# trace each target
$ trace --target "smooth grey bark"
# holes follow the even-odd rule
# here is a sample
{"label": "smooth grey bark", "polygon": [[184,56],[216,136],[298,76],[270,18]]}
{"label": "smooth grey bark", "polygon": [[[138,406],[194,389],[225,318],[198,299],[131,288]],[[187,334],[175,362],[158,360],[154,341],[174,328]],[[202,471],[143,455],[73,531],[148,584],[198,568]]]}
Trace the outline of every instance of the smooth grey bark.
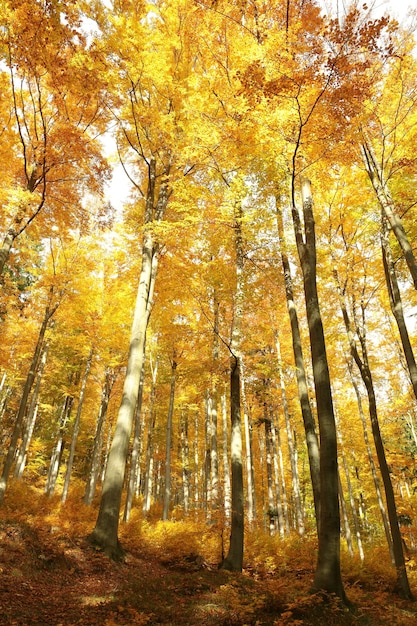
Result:
{"label": "smooth grey bark", "polygon": [[129,522],[138,474],[140,474],[139,469],[142,439],[141,435],[142,431],[142,405],[144,378],[145,366],[145,356],[144,354],[139,386],[138,397],[134,417],[134,428],[133,443],[130,461],[130,469],[123,519],[125,522]]}
{"label": "smooth grey bark", "polygon": [[401,249],[412,279],[415,289],[417,289],[417,262],[401,220],[395,209],[395,205],[381,166],[378,162],[369,139],[364,136],[362,146],[361,145],[364,164],[383,213],[389,222]]}
{"label": "smooth grey bark", "polygon": [[146,198],[144,228],[142,247],[142,260],[140,277],[131,332],[127,369],[123,387],[122,398],[103,483],[99,512],[96,524],[89,538],[90,542],[99,547],[112,559],[121,561],[124,557],[124,551],[118,539],[119,518],[126,465],[134,413],[139,391],[139,384],[145,350],[146,334],[153,298],[153,291],[157,270],[159,254],[159,247],[154,240],[152,223],[162,219],[168,202],[169,194],[167,183],[161,184],[158,194],[156,190],[156,160],[150,159],[148,173],[148,186]]}
{"label": "smooth grey bark", "polygon": [[[348,313],[345,295],[339,287],[340,300],[344,322],[349,341],[351,355],[356,364],[367,392],[369,413],[373,437],[384,488],[389,521],[394,559],[396,569],[398,590],[401,596],[410,599],[414,599],[410,588],[405,563],[402,540],[398,520],[394,493],[379,424],[376,399],[372,376],[369,364],[366,339],[364,328],[365,310],[361,304],[361,311],[363,323],[361,329],[354,310],[353,314],[353,327]],[[355,333],[359,341],[360,351],[355,338]]]}
{"label": "smooth grey bark", "polygon": [[106,368],[105,379],[102,390],[100,406],[97,419],[93,447],[91,457],[91,465],[89,475],[83,500],[89,507],[92,504],[100,471],[100,459],[102,454],[103,438],[103,434],[104,425],[107,414],[107,410],[111,392],[118,375],[111,368]]}
{"label": "smooth grey bark", "polygon": [[[359,387],[353,376],[352,367],[354,366],[349,362],[349,371],[352,384],[357,399],[359,415],[361,420],[365,445],[366,446],[367,454],[378,503],[385,534],[391,557],[392,563],[395,564],[393,551],[392,540],[389,527],[389,524],[383,499],[379,480],[369,439],[367,425],[360,392]],[[363,497],[361,493],[360,506],[364,519],[365,517],[365,507]],[[356,468],[357,473],[358,475],[358,468]]]}
{"label": "smooth grey bark", "polygon": [[288,508],[288,503],[285,479],[285,471],[282,452],[280,428],[278,421],[272,415],[271,420],[271,430],[274,454],[273,456],[278,496],[278,505],[279,516],[282,520],[280,527],[281,536],[288,535],[290,534],[290,528]]}
{"label": "smooth grey bark", "polygon": [[339,487],[339,492],[340,504],[342,513],[343,523],[345,531],[345,536],[349,554],[351,557],[354,554],[353,549],[351,530],[347,513],[346,503],[345,503],[342,484],[340,478],[340,471],[339,473],[338,481]]}
{"label": "smooth grey bark", "polygon": [[153,439],[155,428],[156,419],[155,404],[156,386],[158,367],[158,357],[157,357],[154,365],[151,358],[150,360],[151,374],[151,389],[149,405],[149,414],[147,436],[144,483],[143,502],[142,513],[146,516],[150,509],[151,504],[153,464]]}
{"label": "smooth grey bark", "polygon": [[243,483],[242,445],[241,422],[240,391],[240,370],[238,357],[232,357],[231,362],[231,370],[230,374],[231,382],[230,390],[231,418],[231,507],[231,524],[230,541],[228,553],[226,557],[221,564],[221,568],[232,571],[241,571],[243,566],[244,534],[244,506]]}
{"label": "smooth grey bark", "polygon": [[210,520],[211,516],[211,498],[212,500],[211,491],[212,487],[211,474],[211,400],[210,393],[207,389],[205,400],[205,419],[204,423],[205,437],[204,473],[204,479],[203,496],[207,519]]}
{"label": "smooth grey bark", "polygon": [[34,352],[27,376],[24,385],[11,439],[0,479],[0,505],[3,501],[15,455],[18,441],[21,434],[23,421],[25,416],[30,394],[34,383],[37,370],[43,348],[45,335],[48,325],[60,303],[52,304],[54,293],[53,287],[50,287],[49,296]]}
{"label": "smooth grey bark", "polygon": [[338,484],[337,440],[335,420],[325,340],[317,290],[316,273],[316,250],[315,227],[310,181],[303,177],[301,184],[304,228],[296,205],[294,185],[292,191],[292,215],[298,254],[302,271],[307,318],[309,332],[312,364],[320,438],[320,512],[318,557],[312,590],[336,594],[343,602],[347,602],[341,575],[340,562],[340,518]]}
{"label": "smooth grey bark", "polygon": [[320,504],[320,453],[315,421],[310,401],[307,382],[299,323],[294,297],[291,269],[286,249],[286,243],[281,210],[277,199],[276,203],[277,211],[277,227],[280,244],[281,258],[284,276],[287,308],[290,321],[293,351],[296,370],[296,375],[298,394],[305,432],[308,455],[317,530],[319,530]]}
{"label": "smooth grey bark", "polygon": [[291,469],[292,487],[294,506],[294,510],[297,529],[300,535],[303,535],[305,530],[302,504],[301,499],[299,475],[297,461],[297,453],[294,441],[292,426],[289,411],[284,376],[281,359],[281,351],[278,333],[275,331],[275,342],[277,354],[279,379],[280,382],[281,396],[287,436],[288,447]]}
{"label": "smooth grey bark", "polygon": [[404,315],[400,290],[398,283],[396,271],[389,240],[389,231],[386,218],[383,213],[381,221],[381,242],[384,270],[390,305],[391,310],[396,321],[399,333],[407,366],[408,373],[416,400],[417,400],[417,367]]}
{"label": "smooth grey bark", "polygon": [[167,418],[166,437],[165,471],[165,473],[163,507],[163,512],[162,517],[163,521],[168,521],[169,509],[171,498],[171,457],[172,435],[172,427],[174,408],[177,363],[175,359],[175,350],[171,364],[171,373],[170,396],[168,412]]}
{"label": "smooth grey bark", "polygon": [[67,424],[70,417],[73,406],[74,398],[71,396],[67,395],[64,400],[58,423],[58,429],[56,441],[52,451],[45,489],[46,494],[51,497],[54,493],[60,466],[63,449],[64,440],[64,436]]}
{"label": "smooth grey bark", "polygon": [[223,452],[222,456],[223,460],[223,471],[224,481],[223,485],[224,497],[224,512],[226,521],[229,522],[231,517],[231,485],[228,450],[228,437],[227,414],[227,402],[226,395],[224,392],[221,396],[222,423],[223,437]]}
{"label": "smooth grey bark", "polygon": [[[362,562],[364,559],[364,554],[359,522],[354,499],[352,486],[348,464],[344,448],[342,432],[337,420],[337,426],[339,446],[348,492],[349,501],[352,513],[352,516],[354,524],[355,533],[360,559]],[[339,486],[341,485],[339,475]]]}
{"label": "smooth grey bark", "polygon": [[92,347],[88,357],[82,382],[79,397],[76,415],[74,423],[69,455],[67,463],[67,467],[63,490],[61,498],[62,502],[65,502],[67,498],[73,465],[81,418],[82,409],[84,400],[87,383],[93,359],[93,349]]}
{"label": "smooth grey bark", "polygon": [[245,371],[243,366],[243,362],[241,362],[241,396],[243,409],[245,440],[245,453],[246,469],[247,491],[247,519],[250,526],[256,518],[255,495],[255,490],[254,471],[252,453],[252,425],[247,404],[245,386]]}
{"label": "smooth grey bark", "polygon": [[[265,432],[265,457],[266,467],[268,508],[267,515],[269,519],[269,532],[272,536],[277,530],[276,525],[278,525],[280,531],[282,527],[278,520],[277,507],[277,500],[275,492],[274,494],[273,471],[273,455],[274,453],[272,444],[271,427],[271,420],[268,414],[268,410],[266,406],[264,406],[264,415],[263,419]],[[278,483],[277,488],[279,489]]]}
{"label": "smooth grey bark", "polygon": [[180,425],[181,456],[182,468],[183,503],[184,513],[187,516],[189,511],[190,493],[189,470],[190,461],[189,458],[189,449],[188,414],[184,411],[181,416]]}
{"label": "smooth grey bark", "polygon": [[242,438],[241,425],[241,356],[240,352],[241,344],[241,333],[243,298],[243,281],[244,259],[242,227],[243,212],[241,203],[237,201],[235,205],[234,225],[235,237],[236,269],[236,286],[230,347],[230,404],[231,426],[231,491],[232,507],[229,550],[226,557],[221,564],[221,568],[233,571],[242,571],[243,563],[244,539],[244,499]]}
{"label": "smooth grey bark", "polygon": [[199,479],[199,414],[196,410],[194,418],[194,449],[193,447],[194,455],[194,506],[197,519],[198,519],[198,510],[201,504],[200,502]]}
{"label": "smooth grey bark", "polygon": [[26,425],[17,457],[14,475],[17,478],[21,478],[27,461],[27,451],[29,447],[33,433],[36,421],[38,410],[38,402],[40,387],[47,358],[48,346],[46,345],[42,353],[35,385],[29,407],[28,412]]}

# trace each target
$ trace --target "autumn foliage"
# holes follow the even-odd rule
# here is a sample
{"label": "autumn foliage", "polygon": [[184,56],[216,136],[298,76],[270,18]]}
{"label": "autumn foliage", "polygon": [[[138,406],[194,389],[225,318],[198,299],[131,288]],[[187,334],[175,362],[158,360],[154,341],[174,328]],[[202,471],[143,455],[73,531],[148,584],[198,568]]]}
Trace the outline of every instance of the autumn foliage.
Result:
{"label": "autumn foliage", "polygon": [[[315,1],[116,1],[5,0],[0,7],[0,500],[0,591],[5,624],[291,624],[413,624],[416,618],[411,596],[416,592],[417,508],[416,223],[417,62],[412,18],[399,22],[354,3],[341,14],[329,15]],[[331,561],[336,588],[319,571]],[[235,573],[216,569],[232,563]],[[244,551],[234,560],[233,545]]]}

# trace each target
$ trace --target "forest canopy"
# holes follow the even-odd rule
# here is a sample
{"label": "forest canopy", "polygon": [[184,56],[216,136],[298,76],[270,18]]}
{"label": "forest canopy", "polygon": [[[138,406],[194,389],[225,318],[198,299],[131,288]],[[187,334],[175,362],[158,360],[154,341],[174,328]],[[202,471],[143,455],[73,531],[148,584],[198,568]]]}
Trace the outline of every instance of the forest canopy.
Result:
{"label": "forest canopy", "polygon": [[340,562],[341,551],[361,560],[383,545],[401,596],[412,599],[406,563],[417,546],[417,366],[417,212],[417,64],[414,14],[402,22],[355,2],[334,14],[313,0],[168,0],[149,3],[135,0],[3,0],[0,9],[0,232],[0,503],[7,502],[9,488],[24,483],[64,502],[74,489],[97,514],[88,540],[116,561],[126,557],[119,529],[136,510],[144,521],[197,519],[200,525],[217,524],[226,538],[220,568],[240,572],[245,565],[245,531],[275,535],[283,542],[295,536],[317,541],[317,559],[311,590],[333,594],[348,605]]}

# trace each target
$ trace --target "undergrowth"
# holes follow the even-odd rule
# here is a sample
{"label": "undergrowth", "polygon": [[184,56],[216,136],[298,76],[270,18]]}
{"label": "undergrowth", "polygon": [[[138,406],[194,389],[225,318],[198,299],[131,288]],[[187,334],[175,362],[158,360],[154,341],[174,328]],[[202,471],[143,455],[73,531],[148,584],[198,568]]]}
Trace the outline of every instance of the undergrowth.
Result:
{"label": "undergrowth", "polygon": [[[417,609],[413,603],[401,600],[395,593],[395,574],[384,545],[366,546],[365,561],[342,552],[342,569],[346,592],[353,607],[346,609],[336,598],[310,593],[317,553],[317,542],[313,533],[302,537],[294,534],[284,540],[277,536],[270,536],[260,529],[246,529],[244,572],[235,575],[217,568],[226,545],[229,530],[215,516],[208,525],[201,515],[181,519],[178,512],[176,521],[160,522],[155,511],[148,519],[143,519],[138,506],[133,509],[129,524],[120,523],[120,539],[127,552],[126,564],[114,564],[84,540],[95,524],[97,508],[84,506],[82,485],[73,489],[66,503],[62,504],[58,495],[48,498],[40,491],[20,481],[11,484],[0,512],[0,573],[4,583],[0,598],[6,618],[0,617],[0,624],[44,624],[47,615],[47,623],[65,626],[100,623],[106,625],[169,624],[173,626],[211,625],[218,626],[323,624],[336,626],[359,624],[364,626],[397,625],[405,626],[417,623]],[[408,572],[412,588],[417,592],[417,570],[412,562],[408,563]],[[13,596],[17,580],[26,593],[20,605]],[[67,591],[62,595],[63,583]]]}

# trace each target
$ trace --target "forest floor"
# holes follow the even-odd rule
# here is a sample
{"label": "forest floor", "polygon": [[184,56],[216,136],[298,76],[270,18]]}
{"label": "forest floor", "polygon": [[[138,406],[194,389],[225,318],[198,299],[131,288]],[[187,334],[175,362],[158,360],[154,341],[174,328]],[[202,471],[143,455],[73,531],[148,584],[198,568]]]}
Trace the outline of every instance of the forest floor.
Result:
{"label": "forest floor", "polygon": [[[72,626],[76,625],[125,626],[141,625],[202,626],[323,625],[404,626],[417,624],[417,603],[402,601],[395,592],[395,577],[384,548],[374,548],[364,563],[343,555],[343,575],[347,594],[353,605],[350,610],[340,607],[336,600],[309,595],[314,570],[316,547],[313,539],[291,538],[285,542],[262,533],[249,533],[245,568],[242,574],[230,573],[217,569],[221,548],[219,525],[208,526],[194,521],[144,522],[134,513],[129,524],[121,524],[121,540],[128,553],[124,563],[114,563],[87,542],[86,537],[94,525],[96,509],[84,506],[79,495],[74,496],[63,506],[57,498],[49,498],[21,483],[12,485],[0,510],[0,624],[23,626]],[[408,567],[413,590],[417,594],[417,565],[409,560]]]}

